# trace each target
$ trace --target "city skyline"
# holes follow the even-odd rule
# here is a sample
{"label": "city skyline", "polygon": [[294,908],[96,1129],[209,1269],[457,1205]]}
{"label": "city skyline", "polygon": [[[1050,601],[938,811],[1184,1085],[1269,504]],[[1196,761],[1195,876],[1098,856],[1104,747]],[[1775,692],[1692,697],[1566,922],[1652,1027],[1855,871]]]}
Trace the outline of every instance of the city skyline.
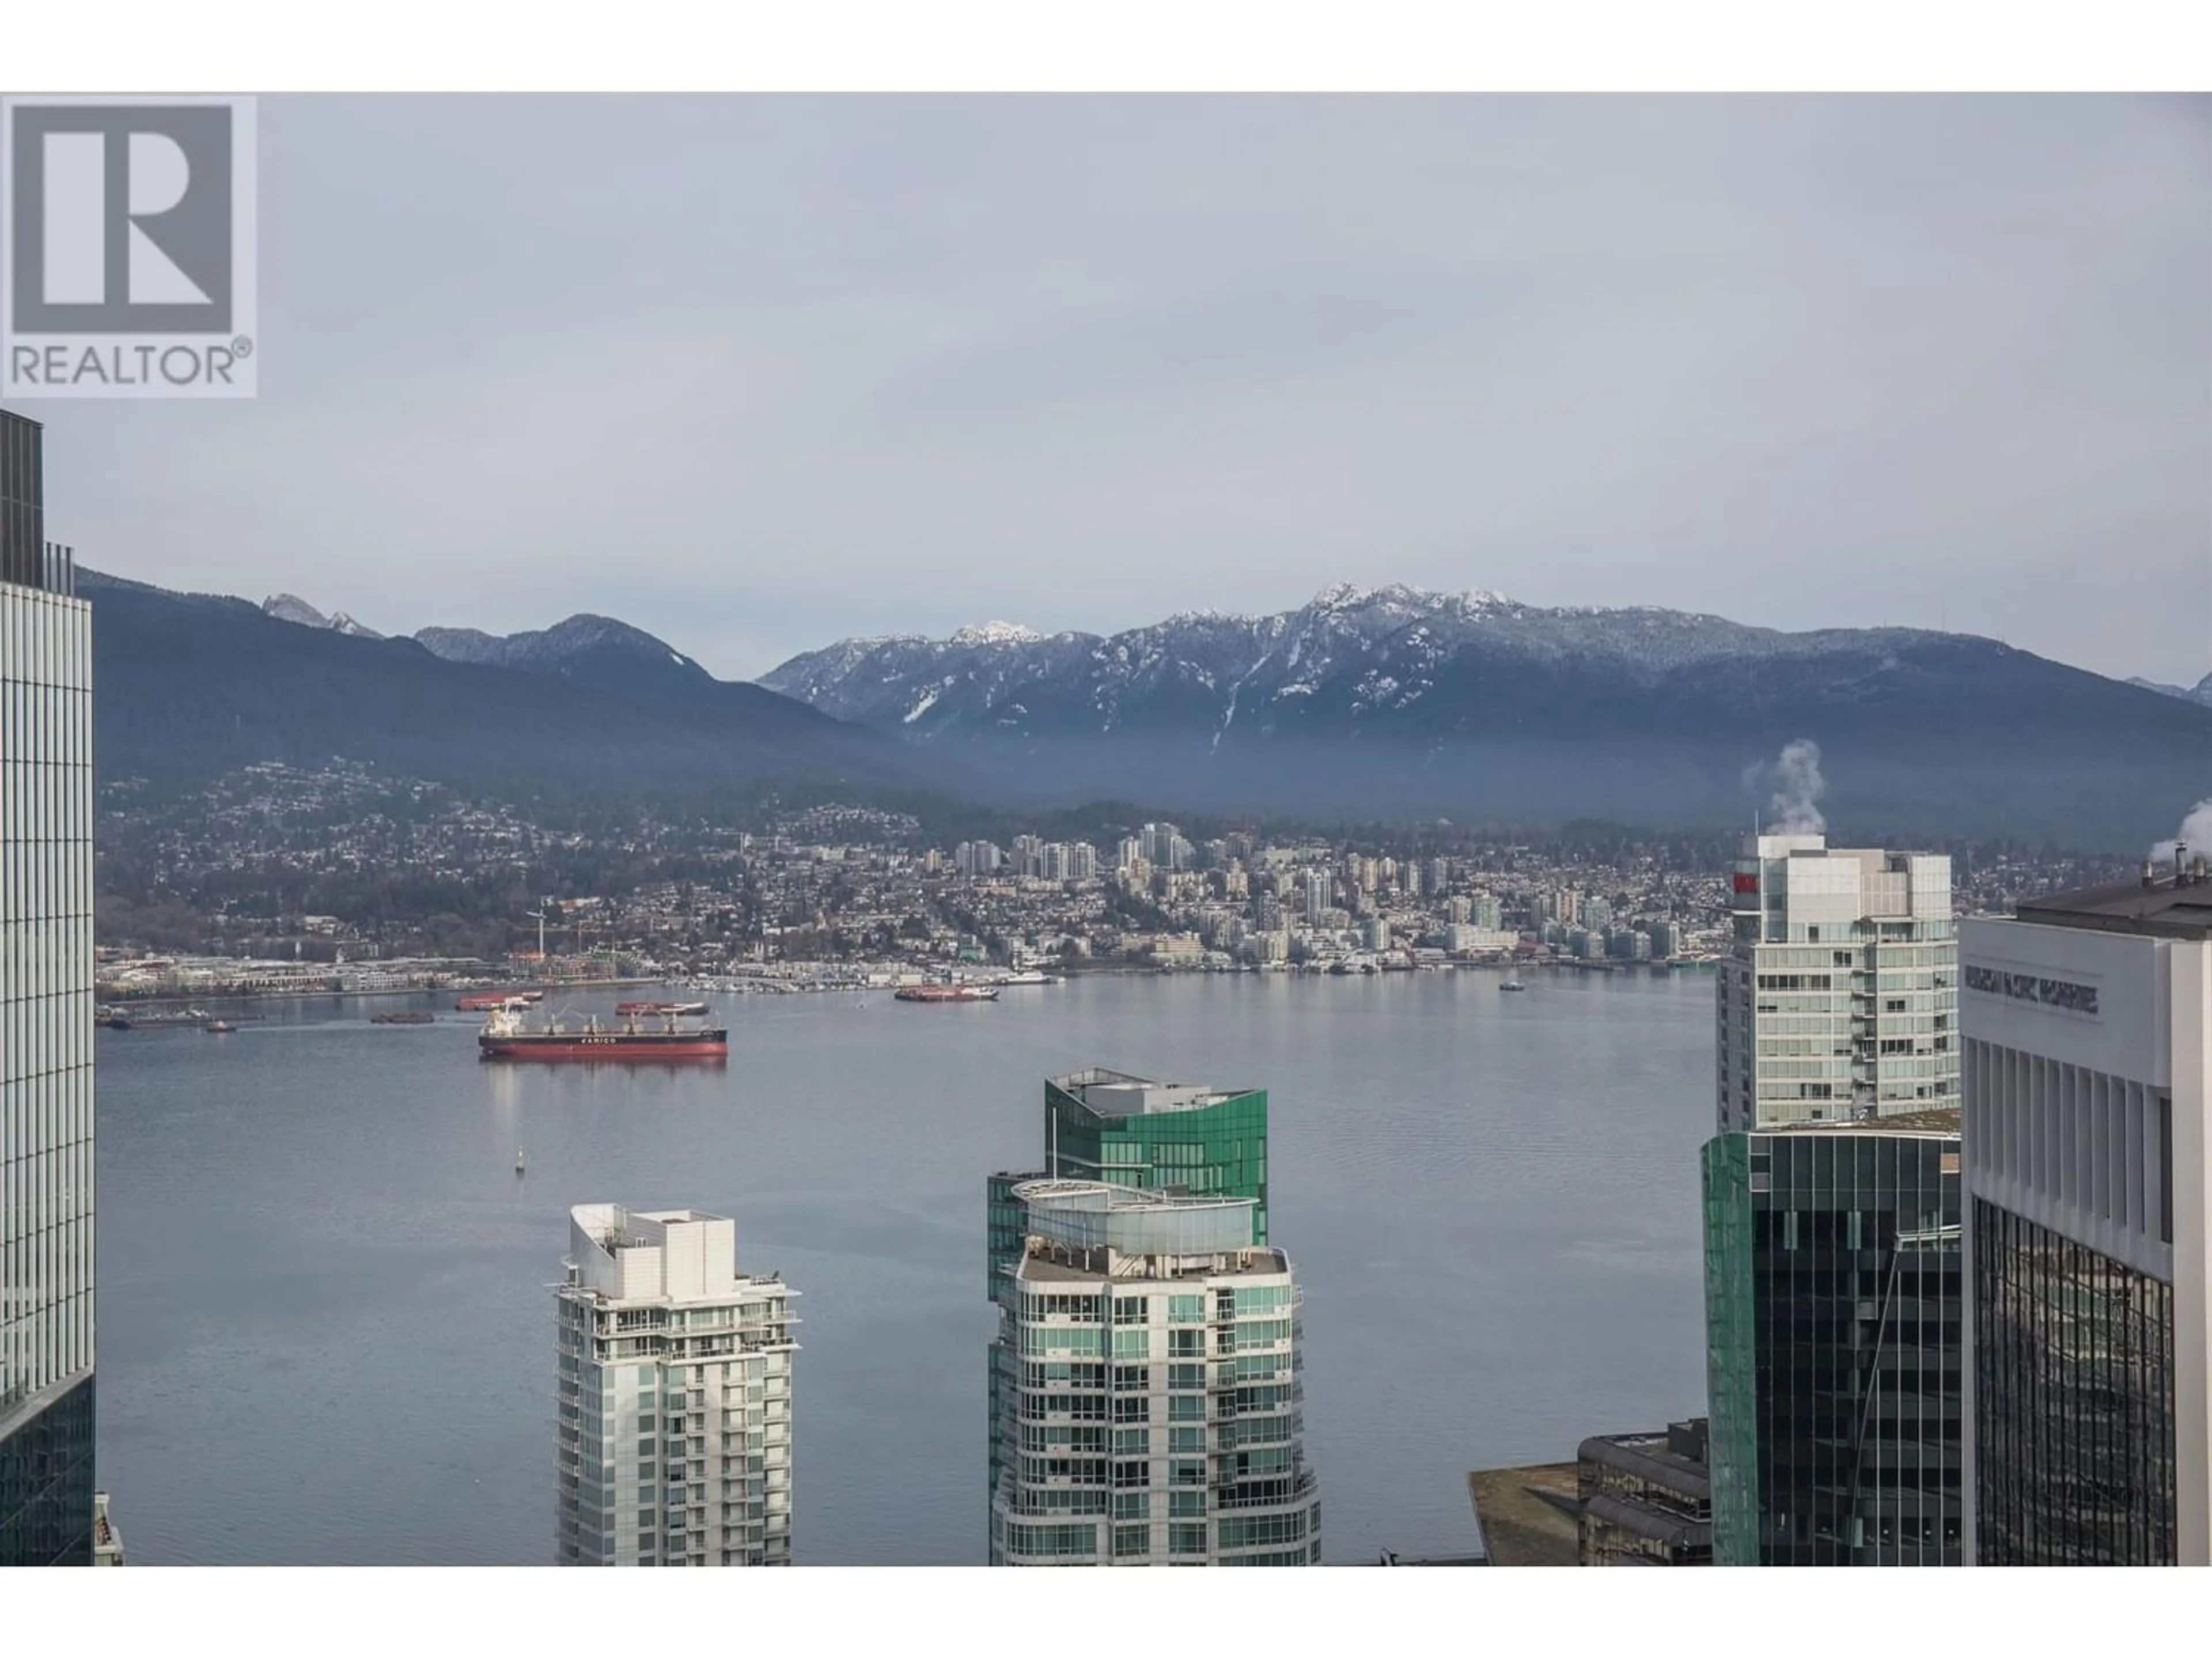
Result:
{"label": "city skyline", "polygon": [[[737,679],[838,638],[1008,621],[1105,633],[1182,610],[1285,610],[1334,582],[1498,591],[1532,605],[1660,604],[1787,629],[1893,623],[1983,634],[2101,673],[2191,684],[2202,677],[2208,579],[2196,459],[2212,441],[2200,276],[2211,257],[2203,107],[2179,100],[595,100],[585,123],[558,100],[264,100],[264,332],[292,355],[255,404],[78,405],[50,452],[64,536],[99,568],[169,586],[303,596],[388,632],[443,623],[511,633],[581,611],[617,611]],[[439,238],[452,257],[393,283],[394,228]],[[2092,563],[2109,605],[2058,600]]]}
{"label": "city skyline", "polygon": [[[189,1565],[2212,1565],[2212,538],[2202,489],[2212,437],[2212,100],[2172,97],[264,97],[252,258],[253,400],[0,410],[0,1566],[124,1564]],[[155,250],[157,132],[57,129],[27,147],[9,107],[1,323],[99,304]],[[1103,649],[1003,636],[836,652],[738,686],[810,647],[999,623],[1099,635],[1167,617]],[[1712,617],[1778,629],[1940,629],[2205,694],[2170,699],[1957,638],[1753,636]],[[589,610],[635,624],[489,643]],[[923,1625],[877,1580],[848,1600]]]}

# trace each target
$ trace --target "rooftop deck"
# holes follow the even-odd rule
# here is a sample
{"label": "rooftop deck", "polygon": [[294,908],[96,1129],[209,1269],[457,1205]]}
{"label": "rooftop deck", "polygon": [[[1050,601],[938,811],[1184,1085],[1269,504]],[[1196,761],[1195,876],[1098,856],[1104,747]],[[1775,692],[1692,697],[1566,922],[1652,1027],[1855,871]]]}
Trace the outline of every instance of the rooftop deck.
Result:
{"label": "rooftop deck", "polygon": [[1498,1566],[1574,1566],[1579,1565],[1579,1466],[1571,1463],[1474,1471],[1466,1477],[1470,1499],[1489,1565]]}

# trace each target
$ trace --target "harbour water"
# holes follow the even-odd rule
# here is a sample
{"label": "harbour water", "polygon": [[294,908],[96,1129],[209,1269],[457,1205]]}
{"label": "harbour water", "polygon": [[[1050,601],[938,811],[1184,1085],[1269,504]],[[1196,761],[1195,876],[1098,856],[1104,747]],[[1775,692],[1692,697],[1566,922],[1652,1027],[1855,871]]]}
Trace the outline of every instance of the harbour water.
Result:
{"label": "harbour water", "polygon": [[[780,1271],[799,1291],[794,1557],[800,1565],[975,1564],[986,1553],[984,1176],[1039,1162],[1043,1077],[1091,1066],[1269,1090],[1271,1231],[1304,1284],[1308,1449],[1321,1477],[1328,1560],[1473,1551],[1467,1468],[1569,1459],[1584,1435],[1648,1428],[1703,1409],[1697,1148],[1711,1129],[1711,980],[1705,975],[1530,975],[1525,994],[1500,995],[1497,974],[1312,979],[1277,975],[1091,978],[944,1007],[842,995],[712,998],[732,1036],[726,1069],[480,1065],[471,1018],[441,1000],[304,1002],[216,1037],[192,1030],[100,1033],[99,1054],[99,1471],[137,1563],[544,1565],[554,1537],[554,1306],[572,1203],[700,1207],[735,1215],[744,1267]],[[371,1025],[368,1015],[406,1006],[442,1010],[431,1026]]]}

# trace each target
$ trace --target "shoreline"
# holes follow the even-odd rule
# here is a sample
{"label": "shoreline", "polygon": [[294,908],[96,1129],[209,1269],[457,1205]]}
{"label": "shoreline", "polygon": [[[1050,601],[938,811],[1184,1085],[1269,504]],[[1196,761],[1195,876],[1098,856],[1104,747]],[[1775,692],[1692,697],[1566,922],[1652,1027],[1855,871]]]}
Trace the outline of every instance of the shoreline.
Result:
{"label": "shoreline", "polygon": [[[1059,982],[1100,977],[1235,975],[1250,973],[1313,979],[1394,977],[1407,973],[1478,971],[1547,971],[1568,974],[1644,972],[1656,975],[1713,969],[1719,959],[1686,958],[1656,962],[1610,962],[1569,959],[1536,962],[1446,962],[1344,975],[1284,964],[1230,969],[1119,964],[1045,969]],[[321,999],[368,1000],[415,997],[456,997],[471,994],[468,987],[442,986],[349,990],[324,988],[193,993],[94,993],[95,1008],[156,1015],[180,1013],[191,1007],[209,1011]],[[748,975],[737,983],[700,994],[736,995],[867,993],[896,988],[840,980],[823,981]],[[505,988],[570,994],[656,988],[687,989],[695,982],[686,976],[661,976],[573,981],[538,981],[518,978],[505,982]],[[1049,985],[1015,985],[1005,989],[1046,989]],[[988,985],[999,982],[979,974],[973,982]]]}

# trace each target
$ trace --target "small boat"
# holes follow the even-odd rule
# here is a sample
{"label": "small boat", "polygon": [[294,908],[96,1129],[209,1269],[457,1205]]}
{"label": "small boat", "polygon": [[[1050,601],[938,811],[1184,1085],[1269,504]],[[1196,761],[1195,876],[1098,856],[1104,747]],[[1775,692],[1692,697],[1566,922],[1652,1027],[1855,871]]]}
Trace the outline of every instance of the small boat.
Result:
{"label": "small boat", "polygon": [[208,1022],[204,1028],[209,1034],[218,1035],[233,1033],[236,1029],[235,1025],[227,1019],[216,1018]]}
{"label": "small boat", "polygon": [[995,987],[939,983],[900,987],[894,993],[895,1000],[930,1003],[996,1001],[1000,993]]}
{"label": "small boat", "polygon": [[1516,974],[1510,974],[1499,986],[1500,992],[1520,992],[1527,990],[1526,985],[1519,980]]}
{"label": "small boat", "polygon": [[127,1030],[131,1029],[131,1021],[120,1012],[111,1012],[103,1016],[95,1022],[99,1026],[115,1030]]}
{"label": "small boat", "polygon": [[515,1157],[514,1171],[519,1177],[526,1173],[526,1160],[523,1150],[518,1148]]}
{"label": "small boat", "polygon": [[377,1013],[370,1017],[370,1023],[385,1025],[419,1025],[434,1023],[436,1015],[428,1011],[394,1011]]}

